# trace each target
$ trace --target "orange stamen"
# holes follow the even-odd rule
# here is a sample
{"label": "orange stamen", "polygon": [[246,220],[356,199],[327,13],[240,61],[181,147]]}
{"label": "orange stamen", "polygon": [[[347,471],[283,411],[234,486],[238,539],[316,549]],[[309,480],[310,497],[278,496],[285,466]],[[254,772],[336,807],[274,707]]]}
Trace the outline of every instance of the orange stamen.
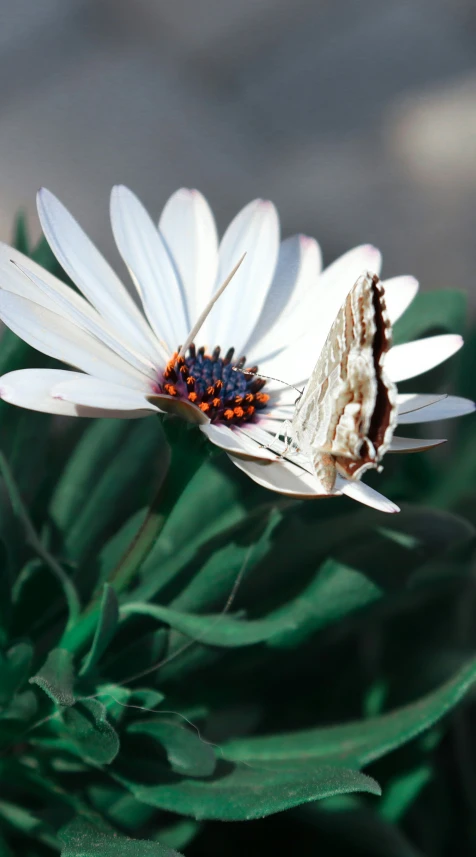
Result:
{"label": "orange stamen", "polygon": [[170,384],[166,384],[165,386],[164,384],[164,389],[167,394],[171,396],[175,396],[177,395],[177,391],[174,385]]}
{"label": "orange stamen", "polygon": [[265,404],[269,401],[270,397],[268,394],[262,393],[260,392],[255,395],[256,401],[260,403],[261,404]]}
{"label": "orange stamen", "polygon": [[242,418],[244,415],[244,411],[242,407],[235,407],[233,410],[234,415],[238,418]]}
{"label": "orange stamen", "polygon": [[221,399],[219,398],[214,398],[212,401],[212,403],[213,407],[217,408],[220,407],[221,403]]}
{"label": "orange stamen", "polygon": [[224,412],[224,417],[228,420],[229,420],[233,419],[234,415],[234,413],[232,409],[226,409]]}
{"label": "orange stamen", "polygon": [[203,402],[199,404],[199,408],[204,412],[207,412],[210,408],[210,407],[209,403],[205,402]]}
{"label": "orange stamen", "polygon": [[188,394],[188,398],[192,403],[196,401],[198,397],[197,394],[198,393],[192,392]]}

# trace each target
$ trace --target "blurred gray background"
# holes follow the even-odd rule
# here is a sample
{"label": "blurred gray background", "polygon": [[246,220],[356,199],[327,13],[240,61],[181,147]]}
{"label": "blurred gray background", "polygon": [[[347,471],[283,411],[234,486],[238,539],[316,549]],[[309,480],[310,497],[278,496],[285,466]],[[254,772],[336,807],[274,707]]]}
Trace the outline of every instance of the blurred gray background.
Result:
{"label": "blurred gray background", "polygon": [[0,0],[0,238],[9,239],[13,215],[21,207],[28,211],[33,234],[39,234],[33,200],[38,187],[45,184],[61,198],[114,262],[115,258],[107,215],[109,190],[114,183],[126,183],[138,193],[155,216],[171,192],[181,185],[198,187],[209,199],[222,229],[240,206],[258,195],[272,199],[279,207],[284,235],[301,230],[319,238],[327,261],[359,242],[374,242],[384,251],[384,274],[414,273],[425,288],[464,287],[476,298],[474,215],[476,211],[476,5],[468,0],[29,0]]}

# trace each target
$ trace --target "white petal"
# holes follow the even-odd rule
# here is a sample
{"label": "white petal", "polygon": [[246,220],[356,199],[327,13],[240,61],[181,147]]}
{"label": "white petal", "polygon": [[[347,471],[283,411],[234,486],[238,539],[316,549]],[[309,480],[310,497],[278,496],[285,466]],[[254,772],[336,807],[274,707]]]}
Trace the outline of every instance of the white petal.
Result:
{"label": "white petal", "polygon": [[291,343],[283,337],[280,348],[271,353],[263,354],[260,348],[259,371],[278,379],[284,384],[294,384],[299,386],[310,376],[325,342],[330,329],[348,294],[361,274],[366,270],[379,273],[381,261],[380,252],[369,244],[353,249],[337,260],[322,273],[317,283],[312,307],[306,307],[307,325],[303,324],[297,339]]}
{"label": "white petal", "polygon": [[259,461],[279,461],[276,455],[266,448],[262,448],[255,442],[247,437],[243,434],[239,434],[226,426],[210,424],[200,426],[201,429],[207,436],[211,442],[228,453],[236,456]]}
{"label": "white petal", "polygon": [[400,511],[399,507],[391,501],[364,483],[359,481],[341,480],[345,484],[340,484],[340,489],[342,493],[355,500],[363,504],[371,507],[383,512],[390,513],[395,513]]}
{"label": "white petal", "polygon": [[398,411],[398,424],[408,424],[429,422],[462,416],[471,413],[475,410],[475,404],[471,401],[462,397],[448,396],[435,396],[424,394],[400,394],[399,398]]}
{"label": "white petal", "polygon": [[0,318],[19,336],[32,346],[43,353],[76,367],[90,374],[108,381],[128,384],[134,388],[148,391],[150,383],[147,378],[111,351],[94,337],[57,313],[10,292],[0,290]]}
{"label": "white petal", "polygon": [[102,408],[88,408],[80,407],[67,401],[52,397],[51,390],[56,384],[84,377],[80,374],[66,370],[40,369],[27,369],[25,370],[17,370],[6,374],[0,378],[0,398],[14,405],[36,411],[67,416],[129,418],[142,415],[138,412],[110,411]]}
{"label": "white petal", "polygon": [[188,330],[183,296],[177,274],[166,246],[157,228],[139,199],[125,186],[115,186],[111,195],[111,222],[116,244],[138,290],[148,319],[157,337],[165,346],[169,353],[173,353],[182,343]]}
{"label": "white petal", "polygon": [[85,296],[104,318],[108,319],[120,333],[124,340],[131,343],[140,352],[144,352],[151,360],[164,359],[164,355],[140,311],[120,280],[109,265],[64,206],[45,188],[38,193],[37,202],[39,218],[47,240],[61,265]]}
{"label": "white petal", "polygon": [[91,408],[99,408],[104,410],[123,411],[141,411],[141,416],[150,411],[158,412],[158,408],[149,402],[143,393],[122,385],[107,382],[91,376],[78,374],[74,379],[63,379],[51,388],[52,398]]}
{"label": "white petal", "polygon": [[331,497],[325,492],[317,477],[286,461],[278,463],[261,463],[254,461],[246,461],[230,456],[234,464],[254,481],[260,485],[272,491],[297,498],[306,498]]}
{"label": "white petal", "polygon": [[44,291],[39,292],[29,276],[22,272],[22,268],[43,280],[55,294],[73,307],[81,310],[91,318],[101,320],[99,313],[78,293],[29,258],[13,248],[0,242],[0,288],[31,300],[56,312],[60,311],[56,300],[48,297]]}
{"label": "white petal", "polygon": [[393,347],[386,356],[385,363],[385,369],[391,380],[398,382],[417,376],[435,367],[446,360],[458,351],[463,345],[462,336],[450,334],[444,334],[418,340]]}
{"label": "white petal", "polygon": [[164,207],[159,223],[159,228],[173,261],[175,268],[179,275],[186,304],[187,329],[191,328],[195,320],[211,297],[216,278],[218,262],[218,239],[216,226],[212,212],[206,200],[198,191],[182,188],[172,195]]}
{"label": "white petal", "polygon": [[[137,354],[125,344],[121,340],[107,322],[82,298],[71,289],[66,287],[66,294],[57,290],[54,285],[42,276],[38,276],[27,264],[16,263],[24,279],[30,280],[33,287],[30,291],[30,299],[66,318],[82,329],[89,332],[141,373],[153,380],[157,378],[157,369],[144,357]],[[75,296],[72,301],[71,295]]]}
{"label": "white petal", "polygon": [[316,333],[307,333],[289,347],[285,348],[279,353],[262,358],[259,362],[259,373],[272,377],[284,388],[288,388],[294,395],[294,402],[299,394],[293,389],[293,385],[301,391],[310,376],[318,359],[321,350]]}
{"label": "white petal", "polygon": [[270,433],[274,436],[279,430],[280,432],[285,421],[291,422],[292,418],[292,411],[288,411],[273,410],[269,414],[260,412],[257,424],[260,429]]}
{"label": "white petal", "polygon": [[446,442],[446,439],[430,439],[408,438],[394,435],[389,447],[388,452],[399,453],[419,452],[438,446]]}
{"label": "white petal", "polygon": [[368,270],[379,275],[381,264],[381,254],[376,248],[370,245],[363,245],[350,250],[325,269],[319,278],[318,289],[318,303],[320,314],[315,322],[316,337],[315,360],[322,349],[330,329],[339,311],[359,276]]}
{"label": "white petal", "polygon": [[321,267],[321,254],[319,246],[315,240],[303,235],[297,235],[286,239],[280,246],[276,270],[260,316],[252,333],[244,349],[250,360],[260,361],[263,356],[283,347],[283,343],[291,343],[313,322],[310,304],[314,298]]}
{"label": "white petal", "polygon": [[385,280],[383,284],[385,292],[385,301],[388,315],[393,325],[401,316],[416,296],[419,286],[418,282],[413,276],[400,276],[394,278]]}
{"label": "white petal", "polygon": [[240,356],[260,315],[276,267],[279,245],[279,222],[277,213],[272,203],[256,200],[244,208],[231,223],[226,231],[219,248],[219,263],[216,284],[218,289],[245,252],[246,257],[226,291],[213,309],[202,330],[205,343],[210,349],[217,344],[226,349],[232,345]]}

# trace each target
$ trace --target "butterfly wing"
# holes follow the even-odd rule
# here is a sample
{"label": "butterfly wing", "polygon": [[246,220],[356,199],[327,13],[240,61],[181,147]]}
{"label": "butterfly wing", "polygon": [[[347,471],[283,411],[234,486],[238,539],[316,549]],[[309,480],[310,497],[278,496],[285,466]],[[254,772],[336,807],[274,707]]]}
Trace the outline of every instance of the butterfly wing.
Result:
{"label": "butterfly wing", "polygon": [[338,313],[301,399],[298,403],[292,421],[292,433],[300,448],[312,461],[316,474],[328,491],[332,491],[337,473],[356,480],[368,469],[377,467],[390,442],[396,422],[396,387],[386,376],[384,369],[384,356],[391,346],[391,327],[386,311],[383,286],[377,276],[367,273],[358,279]]}

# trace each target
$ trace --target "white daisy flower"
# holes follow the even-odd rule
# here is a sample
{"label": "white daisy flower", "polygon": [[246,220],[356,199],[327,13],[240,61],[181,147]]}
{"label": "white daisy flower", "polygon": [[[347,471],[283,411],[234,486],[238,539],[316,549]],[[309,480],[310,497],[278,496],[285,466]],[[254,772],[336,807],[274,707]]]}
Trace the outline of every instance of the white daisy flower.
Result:
{"label": "white daisy flower", "polygon": [[[167,410],[197,424],[211,442],[227,452],[233,463],[260,485],[286,495],[309,498],[327,495],[307,458],[291,449],[280,459],[274,437],[292,415],[297,394],[291,385],[302,387],[307,382],[335,318],[357,278],[366,270],[380,272],[380,254],[373,246],[362,246],[350,251],[322,272],[319,245],[311,238],[296,235],[280,243],[278,215],[272,203],[259,200],[249,203],[231,222],[220,243],[210,206],[199,192],[181,189],[168,200],[157,227],[133,193],[121,185],[111,192],[111,219],[115,240],[137,290],[143,309],[143,315],[119,278],[62,204],[48,190],[39,191],[38,209],[43,231],[56,257],[83,296],[6,244],[0,247],[0,318],[21,338],[40,351],[79,370],[28,369],[11,372],[0,378],[0,396],[6,401],[25,408],[61,415],[136,418]],[[462,347],[461,336],[444,335],[396,346],[386,355],[385,372],[393,383],[417,376],[444,361]],[[473,403],[459,397],[398,395],[398,424],[410,424],[458,416],[473,411]],[[395,322],[414,298],[419,284],[410,276],[383,281],[390,322]],[[399,511],[394,504],[362,482],[337,476],[332,490],[387,512]],[[402,452],[428,448],[442,441],[409,439],[393,436],[388,452]],[[205,314],[221,284],[228,279],[244,253],[245,257],[215,305]],[[283,381],[271,381],[232,370],[245,367]],[[191,334],[202,316],[206,316],[199,328],[198,341],[191,343]]]}

